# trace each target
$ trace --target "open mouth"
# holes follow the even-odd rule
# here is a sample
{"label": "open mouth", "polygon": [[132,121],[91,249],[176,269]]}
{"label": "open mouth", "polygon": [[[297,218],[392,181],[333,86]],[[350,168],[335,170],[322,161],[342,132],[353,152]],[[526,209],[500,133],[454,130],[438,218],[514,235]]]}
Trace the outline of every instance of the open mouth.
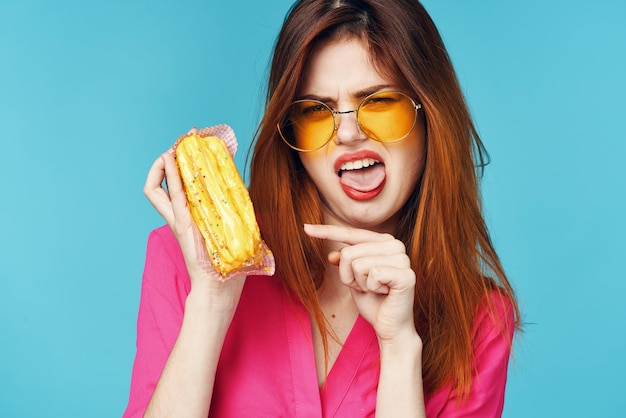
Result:
{"label": "open mouth", "polygon": [[362,158],[342,163],[337,173],[341,186],[346,194],[350,197],[357,200],[366,200],[374,198],[382,191],[386,178],[386,174],[385,165],[379,160],[372,158]]}

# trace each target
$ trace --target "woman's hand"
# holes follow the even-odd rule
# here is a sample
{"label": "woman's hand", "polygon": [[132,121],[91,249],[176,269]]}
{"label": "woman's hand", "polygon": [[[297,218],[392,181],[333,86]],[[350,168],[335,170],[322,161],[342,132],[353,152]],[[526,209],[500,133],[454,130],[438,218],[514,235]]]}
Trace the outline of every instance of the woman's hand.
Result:
{"label": "woman's hand", "polygon": [[[213,267],[200,232],[193,221],[187,202],[182,183],[175,161],[173,152],[170,150],[159,157],[153,164],[148,174],[144,189],[144,193],[172,230],[181,248],[192,285],[192,289],[201,288],[215,289],[236,288],[234,296],[238,297],[243,285],[243,277],[237,277],[221,282],[221,277]],[[193,128],[190,133],[197,132]],[[166,188],[162,187],[165,180]]]}
{"label": "woman's hand", "polygon": [[404,244],[390,235],[373,232],[368,230],[328,225],[305,225],[305,231],[309,236],[333,241],[344,245],[340,250],[330,252],[328,261],[338,266],[340,282],[351,288],[354,301],[359,312],[374,328],[381,344],[411,335],[416,336],[413,314],[413,306],[416,277],[410,266],[410,262]]}

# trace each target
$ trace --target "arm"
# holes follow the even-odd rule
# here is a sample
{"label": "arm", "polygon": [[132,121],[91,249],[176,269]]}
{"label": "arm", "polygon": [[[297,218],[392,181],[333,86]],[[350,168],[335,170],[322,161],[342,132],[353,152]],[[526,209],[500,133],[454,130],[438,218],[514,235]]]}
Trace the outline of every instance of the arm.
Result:
{"label": "arm", "polygon": [[[145,292],[157,296],[144,303],[144,289],[140,311],[140,324],[144,318],[158,328],[172,321],[178,320],[179,329],[174,332],[175,342],[171,348],[172,330],[169,330],[165,350],[171,349],[164,367],[162,362],[150,366],[153,374],[155,369],[163,368],[145,413],[146,417],[171,416],[207,416],[209,411],[216,369],[224,339],[241,294],[245,277],[237,277],[224,282],[218,281],[219,275],[208,266],[210,262],[199,237],[199,233],[191,218],[173,156],[167,153],[156,160],[148,175],[144,190],[147,197],[167,222],[179,245],[184,261],[183,266],[177,269],[188,271],[191,287],[188,296],[179,298],[184,300],[175,314],[176,320],[167,316],[169,294],[166,289],[172,287],[173,277],[158,270],[154,274],[161,279],[158,286],[150,284],[150,276],[144,278]],[[138,359],[141,350],[149,352],[154,348],[141,341],[138,335]],[[161,184],[167,177],[168,190],[163,189]]]}
{"label": "arm", "polygon": [[[144,416],[149,417],[173,416],[204,417],[208,415],[217,365],[226,333],[238,301],[240,290],[230,297],[215,294],[208,286],[194,286],[186,300],[184,316],[180,332]],[[243,281],[234,282],[217,283],[226,286],[239,286]]]}
{"label": "arm", "polygon": [[415,329],[413,314],[413,307],[416,278],[410,264],[404,245],[389,234],[382,234],[366,230],[326,225],[305,225],[305,232],[310,236],[325,239],[343,244],[342,249],[329,253],[329,262],[338,266],[338,279],[351,290],[353,300],[359,312],[373,327],[376,333],[380,349],[380,372],[376,402],[376,418],[389,417],[418,418],[425,417],[422,377],[422,341]]}
{"label": "arm", "polygon": [[190,281],[178,243],[169,228],[165,227],[154,231],[149,235],[146,259],[143,276],[141,295],[137,325],[137,345],[131,384],[130,397],[124,418],[143,416],[168,359],[179,336],[185,315],[188,319],[193,316],[190,311],[186,313],[193,305],[189,303],[196,293],[190,293]]}
{"label": "arm", "polygon": [[399,338],[392,342],[388,341],[380,344],[381,367],[377,394],[376,417],[425,417],[422,376],[422,341],[416,333],[414,335],[408,335],[405,339]]}

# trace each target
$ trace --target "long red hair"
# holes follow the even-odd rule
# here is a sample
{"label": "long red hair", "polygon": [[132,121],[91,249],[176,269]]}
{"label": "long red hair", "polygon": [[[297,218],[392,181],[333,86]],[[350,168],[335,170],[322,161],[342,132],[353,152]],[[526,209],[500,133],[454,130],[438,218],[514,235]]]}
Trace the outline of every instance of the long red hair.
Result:
{"label": "long red hair", "polygon": [[323,223],[320,199],[316,188],[301,164],[298,153],[284,144],[275,128],[284,116],[286,107],[294,99],[309,56],[321,42],[346,37],[356,37],[364,41],[378,70],[403,88],[423,105],[427,133],[425,166],[421,182],[403,207],[394,236],[404,242],[417,278],[414,309],[416,328],[423,341],[423,378],[427,394],[451,382],[462,396],[469,392],[472,376],[472,333],[477,306],[495,289],[514,306],[515,322],[512,326],[519,327],[519,312],[514,294],[495,251],[482,215],[478,182],[487,155],[475,129],[452,65],[437,29],[422,5],[415,0],[303,0],[294,4],[285,21],[276,43],[270,73],[265,113],[257,132],[251,160],[249,189],[265,240],[275,255],[279,280],[306,306],[323,333],[325,349],[329,328],[321,311],[316,291],[320,287],[327,258],[322,240],[312,240],[303,233],[303,223]]}

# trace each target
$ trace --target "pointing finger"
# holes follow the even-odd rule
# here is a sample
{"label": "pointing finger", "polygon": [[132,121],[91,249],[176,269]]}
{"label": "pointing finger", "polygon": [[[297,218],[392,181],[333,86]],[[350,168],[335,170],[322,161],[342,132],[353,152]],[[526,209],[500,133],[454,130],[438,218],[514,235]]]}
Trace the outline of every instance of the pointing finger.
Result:
{"label": "pointing finger", "polygon": [[319,224],[315,225],[311,224],[305,224],[304,229],[305,233],[310,236],[316,238],[325,239],[333,241],[340,242],[351,245],[367,242],[381,242],[395,239],[392,235],[389,234],[379,233],[363,229],[332,225],[323,225]]}

